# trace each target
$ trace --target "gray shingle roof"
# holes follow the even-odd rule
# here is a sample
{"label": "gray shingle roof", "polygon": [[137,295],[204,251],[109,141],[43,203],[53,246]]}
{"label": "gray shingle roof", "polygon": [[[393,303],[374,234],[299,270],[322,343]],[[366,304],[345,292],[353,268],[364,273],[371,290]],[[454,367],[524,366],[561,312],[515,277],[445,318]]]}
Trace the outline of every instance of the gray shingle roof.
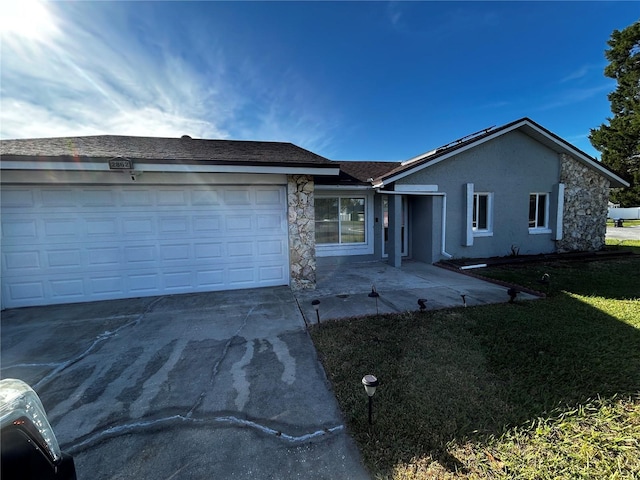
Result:
{"label": "gray shingle roof", "polygon": [[61,160],[85,161],[100,160],[123,157],[142,163],[149,161],[164,163],[190,163],[255,165],[309,166],[335,168],[335,163],[323,157],[290,143],[258,141],[213,140],[182,138],[137,137],[131,136],[102,135],[96,136],[4,140],[0,141],[0,154],[4,159],[47,160],[54,158]]}
{"label": "gray shingle roof", "polygon": [[371,183],[371,179],[377,178],[395,169],[401,165],[401,162],[396,162],[348,161],[340,162],[340,170],[361,182]]}

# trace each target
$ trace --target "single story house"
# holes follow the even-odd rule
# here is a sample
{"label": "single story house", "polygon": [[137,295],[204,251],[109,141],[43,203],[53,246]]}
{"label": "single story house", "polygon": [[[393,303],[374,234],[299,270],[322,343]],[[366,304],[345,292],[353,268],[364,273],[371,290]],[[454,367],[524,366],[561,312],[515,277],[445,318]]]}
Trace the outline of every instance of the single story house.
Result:
{"label": "single story house", "polygon": [[[480,258],[576,251],[594,251],[602,248],[605,240],[609,188],[630,186],[626,181],[598,161],[528,118],[523,118],[505,125],[480,131],[405,161],[396,163],[342,162],[339,182],[327,177],[316,180],[316,256],[353,255],[375,259],[388,258],[390,265],[399,266],[403,257],[430,263],[449,258]],[[353,234],[361,232],[356,242]]]}
{"label": "single story house", "polygon": [[399,267],[404,256],[430,263],[453,257],[484,257],[600,249],[604,243],[609,187],[629,186],[627,182],[599,162],[527,118],[474,134],[403,162],[334,162],[289,143],[113,136],[5,140],[0,142],[2,250],[2,308],[290,284],[293,289],[314,287],[318,259],[382,260]]}
{"label": "single story house", "polygon": [[339,175],[339,164],[289,143],[193,139],[187,136],[180,138],[155,138],[106,135],[82,137],[5,140],[0,142],[2,251],[2,308],[282,285],[302,288],[315,283],[313,200],[313,177],[320,174],[324,178]]}

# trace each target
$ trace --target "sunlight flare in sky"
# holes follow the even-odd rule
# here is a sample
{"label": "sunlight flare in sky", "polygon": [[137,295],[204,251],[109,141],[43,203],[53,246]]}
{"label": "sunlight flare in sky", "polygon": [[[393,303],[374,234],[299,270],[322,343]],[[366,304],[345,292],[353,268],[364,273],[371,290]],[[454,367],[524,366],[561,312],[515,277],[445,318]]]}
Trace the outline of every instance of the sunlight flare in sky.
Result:
{"label": "sunlight flare in sky", "polygon": [[44,42],[60,33],[55,19],[44,2],[33,0],[28,0],[14,1],[10,0],[0,2],[0,32],[3,42],[13,39],[17,41],[29,41]]}
{"label": "sunlight flare in sky", "polygon": [[578,148],[596,155],[587,137],[590,130],[604,122],[611,109],[606,95],[616,83],[604,77],[606,43],[614,28],[623,29],[639,17],[634,2],[175,2],[151,1],[125,2],[0,0],[0,138],[17,138],[103,134],[183,136],[290,142],[335,160],[403,160],[490,125],[499,125],[527,116],[564,138],[574,138]]}

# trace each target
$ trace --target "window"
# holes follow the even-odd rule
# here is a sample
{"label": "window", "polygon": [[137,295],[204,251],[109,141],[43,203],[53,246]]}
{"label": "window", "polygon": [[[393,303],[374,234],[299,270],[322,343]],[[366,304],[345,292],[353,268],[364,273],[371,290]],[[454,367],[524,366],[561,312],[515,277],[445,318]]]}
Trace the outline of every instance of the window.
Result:
{"label": "window", "polygon": [[548,193],[534,193],[530,194],[529,205],[529,230],[548,230]]}
{"label": "window", "polygon": [[365,243],[365,198],[343,197],[315,197],[315,228],[316,244],[358,244]]}
{"label": "window", "polygon": [[489,194],[479,193],[474,193],[473,206],[472,229],[476,231],[488,230],[489,224]]}
{"label": "window", "polygon": [[493,194],[489,193],[473,193],[473,200],[472,227],[473,234],[478,236],[491,234],[492,230],[492,198]]}

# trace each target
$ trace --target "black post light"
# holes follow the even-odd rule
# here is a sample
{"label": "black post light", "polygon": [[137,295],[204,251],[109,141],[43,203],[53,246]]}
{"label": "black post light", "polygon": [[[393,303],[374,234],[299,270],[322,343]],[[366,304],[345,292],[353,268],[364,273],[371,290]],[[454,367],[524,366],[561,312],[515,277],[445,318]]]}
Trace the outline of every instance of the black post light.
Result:
{"label": "black post light", "polygon": [[317,324],[320,325],[320,319],[319,310],[320,300],[316,299],[314,299],[311,303],[316,313],[317,319]]}
{"label": "black post light", "polygon": [[379,315],[378,302],[379,293],[377,292],[374,285],[372,286],[372,290],[368,295],[368,297],[373,298],[375,298],[376,304],[376,315]]}
{"label": "black post light", "polygon": [[372,399],[377,387],[379,383],[378,379],[373,375],[368,374],[364,376],[362,380],[365,390],[368,396],[368,415],[369,425],[373,425],[372,418]]}

